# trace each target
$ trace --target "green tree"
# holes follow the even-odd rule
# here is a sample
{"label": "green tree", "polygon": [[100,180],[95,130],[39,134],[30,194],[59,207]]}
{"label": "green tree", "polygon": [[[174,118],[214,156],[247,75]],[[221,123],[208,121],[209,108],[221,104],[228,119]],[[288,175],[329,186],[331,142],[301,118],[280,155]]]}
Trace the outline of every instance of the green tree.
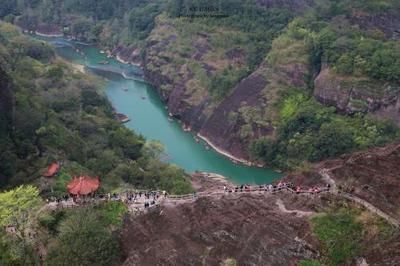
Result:
{"label": "green tree", "polygon": [[337,123],[328,123],[321,126],[315,146],[316,146],[316,154],[314,159],[318,160],[327,158],[331,158],[350,151],[357,145],[354,140],[354,136],[350,129],[345,125]]}
{"label": "green tree", "polygon": [[125,127],[119,127],[117,130],[113,131],[110,135],[110,141],[111,145],[115,148],[121,148],[123,151],[125,156],[129,158],[134,160],[139,158],[141,155],[141,150],[144,143],[144,139],[140,136],[135,135],[133,132]]}
{"label": "green tree", "polygon": [[11,190],[1,193],[0,194],[0,227],[11,226],[15,231],[14,235],[17,239],[15,245],[20,247],[22,262],[25,266],[33,263],[38,260],[31,244],[30,232],[34,227],[34,220],[33,215],[36,214],[38,209],[41,204],[41,200],[39,196],[39,191],[34,187],[29,185],[27,186],[21,186]]}
{"label": "green tree", "polygon": [[147,141],[144,146],[144,153],[149,156],[153,158],[160,159],[164,153],[165,152],[165,148],[163,144],[159,141],[152,140],[154,141]]}
{"label": "green tree", "polygon": [[59,225],[59,243],[51,249],[46,260],[46,265],[75,265],[86,266],[97,265],[101,266],[118,265],[120,261],[118,243],[97,214],[92,209],[81,209],[75,211]]}

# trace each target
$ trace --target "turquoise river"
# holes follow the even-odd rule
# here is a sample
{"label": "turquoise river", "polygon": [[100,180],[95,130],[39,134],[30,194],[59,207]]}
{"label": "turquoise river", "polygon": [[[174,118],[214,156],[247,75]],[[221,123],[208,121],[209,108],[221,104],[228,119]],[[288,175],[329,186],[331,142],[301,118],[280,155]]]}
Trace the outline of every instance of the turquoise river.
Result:
{"label": "turquoise river", "polygon": [[82,65],[90,72],[106,78],[106,93],[117,112],[128,115],[131,119],[126,126],[145,136],[149,140],[157,140],[163,142],[167,155],[165,161],[178,165],[188,172],[200,171],[216,173],[224,176],[237,184],[248,183],[254,183],[259,184],[268,183],[281,177],[283,175],[272,170],[235,164],[231,160],[211,149],[206,149],[204,143],[195,141],[193,133],[182,131],[180,122],[176,120],[170,121],[167,111],[154,89],[143,81],[141,70],[135,66],[121,63],[114,59],[109,58],[96,47],[60,38],[47,38],[35,36],[35,38],[46,41],[54,46],[58,55],[72,63]]}

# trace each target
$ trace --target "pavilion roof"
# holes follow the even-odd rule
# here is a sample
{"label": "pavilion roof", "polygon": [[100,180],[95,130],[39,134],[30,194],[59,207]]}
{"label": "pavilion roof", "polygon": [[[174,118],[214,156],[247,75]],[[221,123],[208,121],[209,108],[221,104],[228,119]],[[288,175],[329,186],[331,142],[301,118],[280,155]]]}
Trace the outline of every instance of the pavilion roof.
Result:
{"label": "pavilion roof", "polygon": [[46,177],[53,177],[58,171],[60,167],[59,163],[52,163],[52,164],[48,166],[46,173],[43,175]]}
{"label": "pavilion roof", "polygon": [[75,177],[71,180],[67,186],[68,191],[70,194],[77,195],[86,195],[95,192],[100,186],[100,181],[98,177],[94,178],[87,176],[82,176],[78,177]]}

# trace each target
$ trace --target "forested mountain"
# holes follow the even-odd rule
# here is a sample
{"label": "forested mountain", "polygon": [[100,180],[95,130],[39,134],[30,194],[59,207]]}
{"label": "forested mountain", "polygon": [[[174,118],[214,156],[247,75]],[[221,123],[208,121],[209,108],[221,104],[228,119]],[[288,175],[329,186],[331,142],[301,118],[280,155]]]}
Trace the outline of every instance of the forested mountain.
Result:
{"label": "forested mountain", "polygon": [[398,1],[343,0],[339,1],[259,1],[253,0],[205,1],[119,1],[111,3],[107,1],[49,1],[5,1],[0,12],[4,20],[10,21],[26,29],[49,34],[63,33],[85,41],[97,43],[120,58],[144,66],[147,80],[153,84],[173,115],[181,119],[187,126],[200,133],[219,147],[239,157],[255,159],[283,168],[296,166],[304,160],[313,161],[334,157],[349,151],[385,144],[397,138],[399,119],[398,110],[400,65]]}
{"label": "forested mountain", "polygon": [[[0,22],[0,209],[0,265],[43,265],[43,249],[48,251],[46,261],[47,265],[64,265],[66,260],[76,265],[117,265],[120,261],[120,249],[116,236],[111,234],[121,227],[123,215],[127,212],[126,206],[118,201],[102,203],[92,207],[68,211],[61,210],[49,211],[41,198],[61,198],[67,194],[67,184],[75,176],[87,175],[100,177],[101,183],[100,193],[109,193],[124,188],[161,189],[174,193],[191,193],[192,188],[181,168],[158,161],[157,157],[162,150],[158,143],[150,143],[114,119],[114,111],[102,89],[104,81],[82,73],[80,69],[72,66],[55,56],[53,48],[43,42],[35,41],[21,34],[20,30],[11,24]],[[47,167],[56,161],[63,165],[53,178],[44,177]],[[13,235],[5,228],[13,228]],[[80,254],[73,254],[74,250],[80,250]],[[48,242],[52,243],[44,248]]]}
{"label": "forested mountain", "polygon": [[[367,259],[378,264],[393,265],[398,259],[399,232],[391,225],[390,215],[398,219],[398,198],[393,189],[398,187],[399,145],[395,144],[349,155],[352,152],[386,145],[400,140],[400,0],[50,0],[0,0],[0,161],[0,265],[149,265],[153,264],[180,265],[194,264],[236,265],[236,261],[258,265],[333,265],[362,263]],[[311,187],[301,195],[293,190],[281,197],[279,193],[215,193],[219,187],[235,186],[220,179],[200,178],[191,180],[198,191],[213,194],[198,199],[194,193],[189,200],[158,207],[146,214],[124,219],[130,205],[111,200],[68,210],[60,208],[49,210],[42,198],[61,197],[66,194],[66,185],[74,176],[87,175],[101,177],[101,193],[112,193],[131,188],[160,189],[175,194],[193,193],[193,189],[182,169],[158,160],[162,148],[159,143],[149,142],[114,119],[114,110],[103,93],[104,80],[87,74],[56,56],[53,48],[43,42],[34,41],[19,30],[36,34],[66,37],[93,44],[120,60],[142,66],[147,82],[152,84],[173,116],[219,148],[237,157],[285,170],[297,170],[282,181],[295,180]],[[48,165],[58,161],[64,165],[52,180],[42,177]],[[374,204],[389,214],[389,219],[372,214]],[[384,255],[375,253],[380,247],[385,247]],[[320,194],[320,186],[332,193]]]}
{"label": "forested mountain", "polygon": [[18,29],[8,23],[0,23],[0,51],[1,89],[0,94],[1,126],[0,159],[1,187],[34,181],[42,176],[46,167],[54,161],[65,160],[65,167],[58,179],[54,193],[65,194],[65,183],[75,175],[85,173],[101,177],[107,191],[125,182],[144,187],[158,187],[177,192],[189,191],[181,170],[164,164],[151,157],[151,145],[146,145],[143,137],[137,135],[114,120],[112,107],[101,90],[102,80],[96,80],[73,69],[56,57],[52,48],[44,43],[30,40],[19,33]]}

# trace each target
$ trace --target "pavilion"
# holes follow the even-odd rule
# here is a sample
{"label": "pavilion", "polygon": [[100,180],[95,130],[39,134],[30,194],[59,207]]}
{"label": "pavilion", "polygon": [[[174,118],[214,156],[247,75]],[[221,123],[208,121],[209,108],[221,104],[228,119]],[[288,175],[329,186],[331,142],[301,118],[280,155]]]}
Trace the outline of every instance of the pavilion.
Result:
{"label": "pavilion", "polygon": [[60,165],[57,161],[56,163],[52,163],[52,164],[48,166],[46,173],[43,175],[46,177],[50,177],[48,178],[55,176],[58,172],[60,168]]}
{"label": "pavilion", "polygon": [[100,186],[100,180],[98,177],[94,178],[87,176],[81,176],[79,177],[75,177],[68,183],[67,187],[69,194],[73,195],[74,196],[82,196],[91,194],[98,190]]}

